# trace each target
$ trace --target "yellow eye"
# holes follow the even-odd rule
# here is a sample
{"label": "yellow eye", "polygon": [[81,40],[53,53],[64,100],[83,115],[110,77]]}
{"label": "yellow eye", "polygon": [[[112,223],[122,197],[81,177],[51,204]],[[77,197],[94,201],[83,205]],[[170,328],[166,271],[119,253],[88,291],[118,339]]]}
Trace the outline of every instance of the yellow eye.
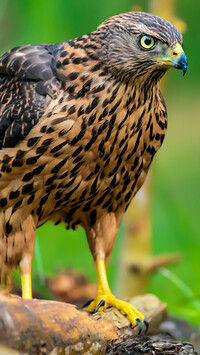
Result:
{"label": "yellow eye", "polygon": [[139,42],[138,42],[141,48],[145,50],[150,50],[154,48],[156,44],[156,39],[150,36],[144,35],[143,35],[139,37]]}

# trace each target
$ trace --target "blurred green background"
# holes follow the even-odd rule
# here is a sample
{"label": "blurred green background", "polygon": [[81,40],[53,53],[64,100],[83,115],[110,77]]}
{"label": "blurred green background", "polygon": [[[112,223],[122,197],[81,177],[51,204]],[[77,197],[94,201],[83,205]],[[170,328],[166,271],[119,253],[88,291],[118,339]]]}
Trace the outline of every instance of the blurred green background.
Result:
{"label": "blurred green background", "polygon": [[[172,70],[167,74],[164,95],[168,110],[169,121],[167,135],[163,145],[152,164],[152,185],[151,214],[153,233],[153,254],[159,254],[165,252],[182,252],[183,260],[179,265],[169,267],[170,273],[162,269],[153,275],[149,283],[147,291],[154,293],[167,303],[171,312],[196,324],[200,324],[200,119],[199,115],[200,101],[200,38],[199,18],[200,8],[200,2],[193,0],[176,0],[176,15],[187,23],[187,30],[184,36],[184,48],[188,58],[189,66],[187,74],[183,79],[180,71]],[[65,41],[93,30],[108,17],[123,12],[130,11],[133,6],[139,5],[143,11],[149,11],[150,5],[150,0],[75,0],[0,0],[0,44],[1,54],[12,47],[30,43],[49,43]],[[33,280],[35,275],[40,275],[41,283],[44,274],[52,275],[59,270],[69,267],[84,271],[92,282],[96,280],[96,275],[92,259],[83,230],[75,232],[65,230],[63,226],[53,227],[49,223],[37,230],[38,241],[36,247],[36,255],[33,265]],[[118,251],[123,235],[122,230],[119,234],[107,274],[114,289],[115,269],[120,255]]]}

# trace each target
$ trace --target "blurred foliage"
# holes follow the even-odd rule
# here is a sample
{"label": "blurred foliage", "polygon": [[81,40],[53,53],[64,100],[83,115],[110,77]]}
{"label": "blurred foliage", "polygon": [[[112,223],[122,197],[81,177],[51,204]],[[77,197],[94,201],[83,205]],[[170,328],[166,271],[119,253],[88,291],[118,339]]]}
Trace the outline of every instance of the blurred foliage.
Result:
{"label": "blurred foliage", "polygon": [[[176,0],[176,15],[187,23],[187,31],[184,35],[184,46],[189,62],[189,68],[187,74],[183,79],[180,72],[173,70],[167,75],[165,98],[168,110],[169,124],[167,135],[163,146],[153,162],[152,197],[153,250],[155,254],[180,251],[184,255],[182,264],[171,267],[168,276],[162,270],[154,274],[149,284],[148,291],[157,294],[161,299],[169,304],[169,308],[174,314],[182,316],[194,323],[198,324],[200,317],[200,274],[200,224],[199,220],[200,208],[200,159],[200,147],[199,132],[200,128],[199,113],[199,87],[200,73],[199,56],[200,52],[199,27],[200,2],[193,0]],[[144,11],[148,11],[149,0],[103,0],[99,1],[89,0],[19,0],[0,0],[0,43],[2,52],[14,46],[30,43],[51,42],[61,42],[92,31],[103,21],[108,17],[123,12],[129,11],[138,4]],[[64,226],[52,227],[49,223],[38,229],[40,247],[36,247],[36,257],[33,264],[33,275],[40,274],[41,284],[44,273],[52,274],[63,267],[73,267],[86,272],[90,280],[95,280],[95,270],[91,267],[93,263],[91,255],[88,250],[87,242],[82,229],[77,232],[65,231]],[[120,232],[110,264],[108,276],[114,286],[114,273],[117,263],[117,252],[122,234]],[[190,292],[185,294],[184,288],[179,285],[185,285]]]}

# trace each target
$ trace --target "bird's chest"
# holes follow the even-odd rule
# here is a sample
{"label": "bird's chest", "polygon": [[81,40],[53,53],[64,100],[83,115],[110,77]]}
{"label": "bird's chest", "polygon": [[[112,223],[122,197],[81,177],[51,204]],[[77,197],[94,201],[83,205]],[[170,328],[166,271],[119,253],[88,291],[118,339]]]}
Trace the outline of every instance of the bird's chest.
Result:
{"label": "bird's chest", "polygon": [[115,212],[119,209],[125,210],[133,197],[143,183],[154,155],[161,145],[161,141],[158,137],[158,128],[154,120],[154,116],[150,110],[145,116],[143,107],[135,115],[131,116],[127,115],[127,122],[121,125],[125,112],[121,113],[122,117],[111,129],[108,125],[103,134],[99,134],[89,154],[94,157],[80,170],[81,179],[81,183],[78,188],[75,199],[68,204],[67,209],[67,215],[71,217],[66,219],[68,224],[72,219],[76,225],[76,219],[89,218],[90,226],[99,217],[103,214],[113,211]]}
{"label": "bird's chest", "polygon": [[[105,119],[101,120],[97,109],[97,113],[93,119],[91,124],[90,120],[86,121],[87,128],[81,142],[74,146],[75,153],[71,151],[71,157],[68,161],[68,169],[73,173],[72,180],[73,184],[69,184],[69,173],[67,176],[67,181],[62,182],[62,192],[66,197],[58,207],[63,213],[60,219],[65,219],[66,223],[72,225],[83,224],[84,220],[89,218],[89,224],[92,226],[96,219],[103,214],[120,209],[125,210],[133,197],[143,183],[154,155],[161,145],[166,129],[166,119],[154,104],[150,105],[138,103],[138,107],[135,103],[125,97],[120,102],[118,107],[114,100],[112,107],[109,107],[109,115]],[[75,152],[79,152],[78,157]]]}
{"label": "bird's chest", "polygon": [[109,193],[113,196],[114,205],[119,205],[119,203],[126,205],[132,198],[143,183],[154,155],[162,143],[160,137],[160,128],[156,125],[155,116],[152,110],[145,112],[145,107],[143,106],[136,112],[127,116],[127,121],[124,125],[120,126],[120,123],[114,128],[109,140],[109,145],[104,146],[104,150],[102,153],[102,159],[99,163],[103,172]]}

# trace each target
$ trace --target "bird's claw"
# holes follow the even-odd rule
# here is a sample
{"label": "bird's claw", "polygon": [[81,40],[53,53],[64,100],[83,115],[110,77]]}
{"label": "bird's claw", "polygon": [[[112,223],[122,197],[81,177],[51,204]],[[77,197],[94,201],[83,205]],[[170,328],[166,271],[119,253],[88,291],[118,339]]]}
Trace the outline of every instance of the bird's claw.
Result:
{"label": "bird's claw", "polygon": [[139,329],[138,335],[140,335],[142,330],[142,321],[138,318],[136,318],[135,321],[137,322]]}
{"label": "bird's claw", "polygon": [[149,324],[146,318],[144,318],[143,322],[142,322],[140,318],[136,318],[135,321],[136,321],[139,328],[138,336],[139,335],[140,335],[142,331],[143,327],[143,323],[144,323],[145,327],[145,333],[147,333],[149,326]]}
{"label": "bird's claw", "polygon": [[93,313],[95,313],[93,314],[97,313],[100,307],[105,305],[105,301],[106,300],[102,299],[97,306]]}
{"label": "bird's claw", "polygon": [[145,333],[147,333],[149,328],[149,324],[146,318],[144,318],[145,329]]}

